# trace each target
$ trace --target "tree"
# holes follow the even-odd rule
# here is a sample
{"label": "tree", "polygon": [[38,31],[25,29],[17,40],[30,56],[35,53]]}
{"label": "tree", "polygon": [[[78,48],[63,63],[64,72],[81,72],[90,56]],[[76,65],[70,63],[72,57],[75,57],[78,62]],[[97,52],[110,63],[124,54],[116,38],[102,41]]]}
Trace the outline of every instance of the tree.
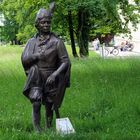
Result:
{"label": "tree", "polygon": [[87,56],[88,54],[88,44],[89,38],[95,38],[97,37],[102,38],[102,41],[106,41],[104,40],[109,36],[113,36],[118,33],[123,33],[130,34],[130,30],[128,24],[131,22],[134,27],[136,28],[136,26],[139,20],[139,16],[136,12],[139,8],[139,4],[138,0],[135,0],[136,5],[129,4],[127,0],[113,0],[115,1],[109,0],[77,0],[73,0],[71,3],[71,0],[66,1],[58,0],[57,2],[61,9],[68,11],[70,10],[73,23],[73,31],[76,35],[78,41],[79,49],[80,56]]}
{"label": "tree", "polygon": [[72,13],[70,9],[68,12],[68,18],[69,30],[71,43],[72,53],[74,57],[78,57],[76,50],[75,43],[74,34],[73,29],[73,25],[72,14],[70,13]]}
{"label": "tree", "polygon": [[15,19],[16,12],[15,10],[11,8],[13,6],[13,2],[12,4],[11,2],[11,7],[6,6],[7,7],[3,6],[7,4],[8,3],[4,3],[4,0],[0,8],[0,9],[4,15],[5,20],[4,22],[4,26],[2,28],[3,40],[7,42],[7,41],[11,41],[12,44],[17,44],[21,43],[17,40],[17,36],[16,35],[18,32],[19,27]]}
{"label": "tree", "polygon": [[[137,11],[140,11],[140,4],[139,0],[134,0],[135,5],[128,2],[128,0],[90,0],[69,0],[65,1],[61,0],[55,0],[56,4],[56,9],[54,14],[52,29],[55,32],[59,35],[64,37],[65,39],[70,38],[71,42],[72,52],[74,56],[77,56],[75,45],[75,39],[78,43],[79,49],[79,53],[81,57],[88,56],[88,43],[89,39],[95,38],[97,37],[101,38],[110,35],[114,35],[118,33],[123,33],[130,34],[129,23],[130,25],[130,21],[135,30],[136,26],[139,21],[139,15]],[[8,22],[13,23],[12,29],[16,29],[15,35],[17,39],[23,42],[26,42],[28,38],[34,34],[36,30],[34,27],[34,21],[37,10],[42,7],[47,9],[49,4],[50,0],[28,0],[24,1],[18,0],[2,0],[2,10]],[[17,13],[14,16],[13,13]],[[8,35],[5,30],[6,35]]]}

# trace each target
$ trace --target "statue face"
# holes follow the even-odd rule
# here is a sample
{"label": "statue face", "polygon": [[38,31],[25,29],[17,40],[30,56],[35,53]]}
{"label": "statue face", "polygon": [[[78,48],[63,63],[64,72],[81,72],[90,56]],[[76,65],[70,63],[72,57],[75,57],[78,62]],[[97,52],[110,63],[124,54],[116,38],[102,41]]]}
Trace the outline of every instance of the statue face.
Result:
{"label": "statue face", "polygon": [[51,19],[46,17],[45,17],[41,19],[40,20],[38,26],[39,31],[45,33],[51,32],[50,31]]}

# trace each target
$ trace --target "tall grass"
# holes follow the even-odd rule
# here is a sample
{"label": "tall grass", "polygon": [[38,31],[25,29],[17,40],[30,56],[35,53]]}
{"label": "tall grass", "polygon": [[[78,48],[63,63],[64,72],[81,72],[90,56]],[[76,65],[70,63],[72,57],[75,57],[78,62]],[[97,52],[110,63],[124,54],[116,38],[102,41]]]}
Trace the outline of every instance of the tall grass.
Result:
{"label": "tall grass", "polygon": [[[51,130],[45,131],[41,134],[36,134],[33,130],[31,118],[31,114],[32,110],[30,102],[22,95],[22,89],[26,78],[22,68],[20,58],[23,48],[15,47],[0,47],[0,140],[39,140],[37,139],[44,140],[86,140],[136,140],[140,139],[140,71],[140,58],[114,59],[102,59],[91,52],[89,58],[81,59],[74,59],[70,57],[72,62],[71,81],[71,87],[67,90],[64,101],[61,108],[61,117],[69,117],[76,131],[75,134],[63,137],[56,134],[55,129],[55,120],[53,123],[53,127]],[[43,128],[45,123],[44,114],[44,109],[42,105],[42,126]]]}

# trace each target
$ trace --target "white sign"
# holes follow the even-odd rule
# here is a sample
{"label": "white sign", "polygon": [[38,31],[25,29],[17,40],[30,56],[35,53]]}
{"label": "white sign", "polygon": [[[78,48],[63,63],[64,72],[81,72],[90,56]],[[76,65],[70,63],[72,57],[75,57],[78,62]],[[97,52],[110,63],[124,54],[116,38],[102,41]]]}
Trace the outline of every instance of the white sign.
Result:
{"label": "white sign", "polygon": [[61,119],[56,119],[56,128],[57,132],[63,135],[68,134],[75,133],[75,131],[69,119],[70,118],[59,118]]}

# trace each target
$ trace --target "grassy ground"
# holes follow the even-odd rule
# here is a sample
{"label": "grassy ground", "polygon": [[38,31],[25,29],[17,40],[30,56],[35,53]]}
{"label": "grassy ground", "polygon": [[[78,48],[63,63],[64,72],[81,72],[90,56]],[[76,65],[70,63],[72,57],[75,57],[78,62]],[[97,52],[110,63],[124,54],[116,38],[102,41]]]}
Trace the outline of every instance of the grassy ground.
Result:
{"label": "grassy ground", "polygon": [[[90,57],[86,59],[74,59],[71,57],[72,64],[71,81],[71,87],[67,90],[64,101],[61,108],[61,117],[69,117],[76,131],[75,134],[63,137],[56,134],[55,131],[55,120],[53,123],[53,127],[52,129],[41,134],[36,134],[33,130],[31,118],[31,105],[29,101],[22,95],[22,90],[24,83],[25,79],[25,75],[22,68],[20,59],[21,53],[23,48],[15,47],[0,47],[0,140],[46,140],[106,140],[140,140],[140,72],[140,58],[122,59],[107,59],[103,60],[92,53],[90,53]],[[42,106],[42,127],[45,123],[44,118],[44,109]]]}

